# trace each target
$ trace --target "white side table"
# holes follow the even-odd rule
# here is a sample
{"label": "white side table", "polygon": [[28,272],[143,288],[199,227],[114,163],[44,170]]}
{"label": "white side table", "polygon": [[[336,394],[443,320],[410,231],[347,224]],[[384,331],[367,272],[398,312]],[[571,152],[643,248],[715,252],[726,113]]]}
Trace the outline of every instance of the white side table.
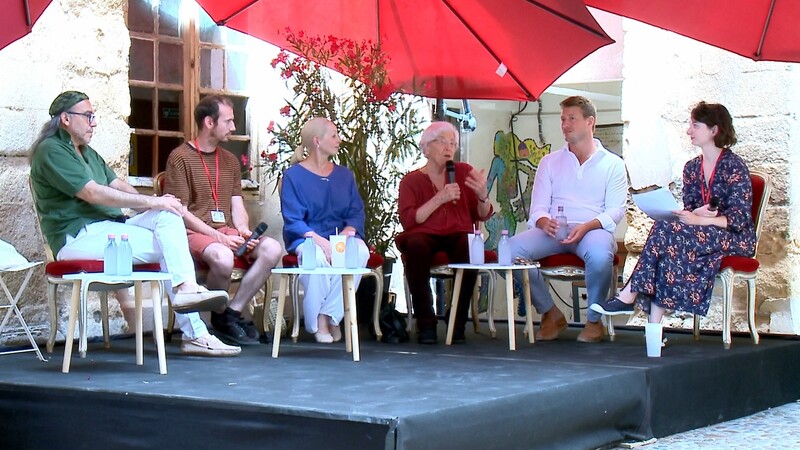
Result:
{"label": "white side table", "polygon": [[154,336],[156,341],[159,363],[159,374],[167,374],[166,360],[163,334],[162,305],[162,298],[161,285],[163,281],[171,280],[172,276],[168,273],[158,272],[134,272],[130,275],[123,276],[107,275],[100,273],[80,273],[63,275],[63,279],[74,280],[72,299],[69,316],[69,324],[66,336],[64,359],[62,367],[62,373],[69,373],[76,319],[79,314],[81,323],[79,334],[79,352],[81,357],[85,357],[87,346],[86,339],[87,303],[87,296],[90,284],[99,283],[112,285],[134,283],[135,297],[135,319],[136,365],[143,365],[142,300],[142,282],[146,281],[150,282],[153,301]]}
{"label": "white side table", "polygon": [[[276,268],[272,270],[273,274],[280,275],[280,279],[278,295],[278,305],[274,332],[272,358],[278,358],[282,323],[280,319],[283,315],[286,291],[288,283],[289,275],[341,275],[342,283],[344,307],[344,323],[343,332],[345,339],[347,352],[352,352],[353,360],[360,361],[357,314],[355,296],[354,275],[364,275],[370,273],[370,269],[366,268],[350,269],[343,268],[321,267],[312,270],[308,270],[297,267],[289,268]],[[294,312],[299,315],[299,310]]]}
{"label": "white side table", "polygon": [[509,350],[515,350],[515,328],[513,298],[513,285],[512,270],[523,270],[523,278],[524,282],[523,293],[526,309],[526,328],[531,345],[535,341],[532,321],[530,291],[529,269],[539,268],[539,264],[500,265],[496,263],[477,265],[476,264],[449,264],[449,267],[456,270],[447,334],[446,345],[451,345],[455,319],[458,304],[461,285],[464,270],[482,270],[501,271],[505,272],[509,344]]}

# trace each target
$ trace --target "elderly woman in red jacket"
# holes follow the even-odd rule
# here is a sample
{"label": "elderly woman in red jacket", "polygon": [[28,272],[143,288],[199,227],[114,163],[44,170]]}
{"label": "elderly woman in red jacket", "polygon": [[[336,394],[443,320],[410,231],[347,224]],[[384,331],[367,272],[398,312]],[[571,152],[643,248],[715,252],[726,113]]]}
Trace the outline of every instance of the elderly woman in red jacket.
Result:
{"label": "elderly woman in red jacket", "polygon": [[[437,344],[436,326],[437,321],[433,308],[433,301],[429,285],[432,256],[438,252],[446,252],[451,263],[465,263],[469,261],[467,236],[478,221],[485,221],[492,213],[492,206],[489,201],[485,172],[476,170],[467,163],[455,163],[455,182],[449,183],[446,171],[447,162],[452,160],[458,149],[459,133],[452,124],[445,122],[434,122],[423,133],[419,146],[427,160],[424,167],[406,174],[399,184],[399,217],[404,230],[396,239],[397,246],[405,258],[405,271],[419,328],[418,340],[422,344]],[[453,343],[463,343],[465,326],[473,289],[477,276],[477,271],[465,271],[453,333]]]}

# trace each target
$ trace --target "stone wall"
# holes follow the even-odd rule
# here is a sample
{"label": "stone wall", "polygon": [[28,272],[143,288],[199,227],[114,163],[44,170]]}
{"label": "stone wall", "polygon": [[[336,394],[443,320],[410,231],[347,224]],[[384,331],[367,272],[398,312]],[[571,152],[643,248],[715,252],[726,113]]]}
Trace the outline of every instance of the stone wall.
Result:
{"label": "stone wall", "polygon": [[[625,48],[623,59],[622,118],[625,124],[624,139],[624,155],[634,188],[676,182],[680,189],[683,164],[699,153],[686,136],[691,108],[700,100],[725,104],[732,113],[739,141],[733,150],[743,157],[751,169],[767,172],[772,176],[774,186],[765,219],[757,257],[761,264],[757,285],[757,312],[761,331],[796,334],[799,330],[797,312],[790,314],[800,301],[792,288],[800,270],[797,239],[792,231],[798,219],[798,213],[791,210],[792,198],[797,198],[797,141],[800,136],[797,119],[798,74],[796,65],[754,61],[633,21],[625,21]],[[628,214],[629,227],[625,246],[632,253],[640,252],[652,222],[641,213],[632,209]],[[746,331],[745,303],[746,291],[740,286],[734,293],[734,330]],[[710,313],[701,323],[703,327],[721,329],[720,293],[716,292]],[[678,315],[669,320],[673,326],[691,326],[691,317]],[[626,279],[635,264],[636,254],[625,263]]]}

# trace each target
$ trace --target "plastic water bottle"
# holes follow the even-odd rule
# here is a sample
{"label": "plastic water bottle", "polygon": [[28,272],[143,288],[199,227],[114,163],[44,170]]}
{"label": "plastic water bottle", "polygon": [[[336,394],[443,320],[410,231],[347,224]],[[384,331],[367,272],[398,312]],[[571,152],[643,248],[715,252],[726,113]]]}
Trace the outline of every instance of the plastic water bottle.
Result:
{"label": "plastic water bottle", "polygon": [[127,276],[132,274],[132,269],[133,265],[132,258],[132,249],[129,243],[128,236],[127,234],[122,234],[120,243],[117,248],[117,275],[122,276]]}
{"label": "plastic water bottle", "polygon": [[104,275],[117,275],[117,247],[115,238],[115,234],[108,234],[108,242],[105,248],[104,253],[104,258],[103,271]]}
{"label": "plastic water bottle", "polygon": [[355,235],[355,231],[348,231],[346,240],[345,245],[345,267],[348,269],[353,269],[358,268],[359,264],[358,257],[358,246]]}
{"label": "plastic water bottle", "polygon": [[558,228],[555,235],[556,240],[561,241],[567,238],[568,234],[568,227],[567,218],[564,212],[564,206],[558,206],[557,211],[555,218],[558,224]]}
{"label": "plastic water bottle", "polygon": [[508,266],[512,265],[511,253],[508,236],[508,230],[502,230],[500,240],[497,247],[498,251],[498,264],[502,266]]}
{"label": "plastic water bottle", "polygon": [[302,245],[301,260],[301,268],[303,269],[312,270],[316,268],[316,245],[313,240],[311,232],[305,235],[305,240]]}
{"label": "plastic water bottle", "polygon": [[484,265],[484,243],[482,235],[479,230],[475,230],[475,231],[470,247],[470,264],[479,265]]}

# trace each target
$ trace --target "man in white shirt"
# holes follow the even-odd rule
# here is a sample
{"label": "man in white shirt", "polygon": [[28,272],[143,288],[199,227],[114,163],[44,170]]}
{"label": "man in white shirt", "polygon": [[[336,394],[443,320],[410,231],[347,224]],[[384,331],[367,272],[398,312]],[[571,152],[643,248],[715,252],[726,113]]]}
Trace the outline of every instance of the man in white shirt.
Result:
{"label": "man in white shirt", "polygon": [[[511,256],[537,260],[558,253],[574,253],[585,262],[588,299],[589,305],[607,297],[611,281],[613,260],[617,247],[614,234],[617,225],[624,216],[628,185],[625,167],[621,158],[605,149],[599,141],[592,138],[596,119],[596,109],[589,99],[574,95],[561,102],[561,126],[566,142],[565,147],[542,158],[535,176],[528,230],[510,238]],[[540,329],[535,336],[537,340],[554,340],[567,325],[565,317],[554,304],[548,288],[538,270],[530,270],[531,292],[534,307],[542,316]],[[582,342],[598,342],[603,339],[604,330],[598,313],[588,310],[586,326],[577,338]],[[563,207],[568,223],[567,237],[560,241],[556,239],[559,224],[555,219],[558,206]],[[514,276],[522,278],[518,270]]]}

